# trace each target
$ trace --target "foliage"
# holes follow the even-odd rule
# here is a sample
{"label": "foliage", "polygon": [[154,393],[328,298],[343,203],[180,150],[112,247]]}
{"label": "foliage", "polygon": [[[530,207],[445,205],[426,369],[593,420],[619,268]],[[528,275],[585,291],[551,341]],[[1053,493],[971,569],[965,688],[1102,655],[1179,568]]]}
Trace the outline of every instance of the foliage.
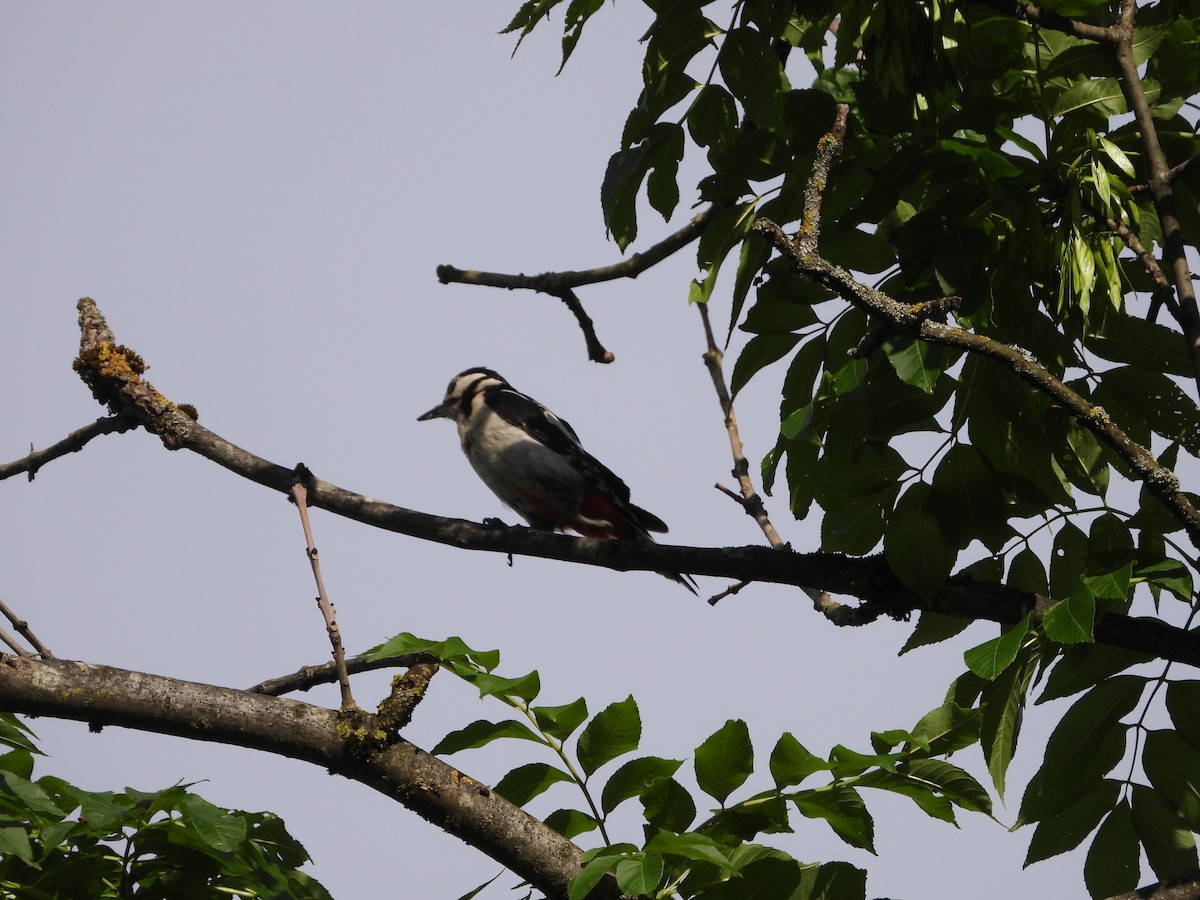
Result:
{"label": "foliage", "polygon": [[[819,254],[834,265],[878,278],[878,288],[904,304],[957,296],[957,326],[1022,351],[1171,467],[1183,455],[1200,456],[1200,421],[1188,348],[1197,328],[1138,252],[1197,246],[1200,144],[1193,99],[1200,85],[1200,7],[1178,0],[1137,8],[1129,49],[1141,77],[1120,70],[1112,38],[1120,8],[1104,1],[1046,4],[1053,15],[1079,17],[1081,30],[1049,13],[1042,26],[1017,17],[1006,4],[924,0],[793,3],[741,0],[732,6],[646,1],[654,20],[646,32],[642,87],[605,174],[601,197],[605,224],[622,251],[639,236],[639,196],[666,219],[685,196],[719,206],[699,240],[690,301],[709,303],[722,276],[730,298],[729,327],[750,335],[732,374],[735,393],[775,361],[785,360],[778,439],[761,464],[767,490],[782,476],[794,516],[819,515],[823,550],[858,555],[881,551],[896,577],[922,598],[935,595],[955,570],[1049,598],[1045,616],[1028,617],[964,656],[969,672],[953,684],[948,701],[979,745],[1001,796],[1031,688],[1042,682],[1041,701],[1072,697],[1020,806],[1019,825],[1034,825],[1028,863],[1074,848],[1093,835],[1084,875],[1093,897],[1136,887],[1142,852],[1159,878],[1196,867],[1198,736],[1195,682],[1128,672],[1149,657],[1095,642],[1096,624],[1108,613],[1135,611],[1190,625],[1196,610],[1196,553],[1173,538],[1183,525],[1143,486],[1139,493],[1130,461],[1014,370],[900,333],[882,333],[861,306],[804,279],[751,228],[760,216],[800,233],[816,224],[801,218],[812,160],[840,102],[849,104],[851,124],[823,193]],[[1170,166],[1174,225],[1149,185],[1156,148],[1128,113],[1142,103]],[[905,650],[951,637],[967,623],[925,614]],[[835,768],[836,753],[819,769],[834,774],[822,797],[850,797],[867,773]],[[571,2],[566,13],[565,64],[598,3]],[[509,26],[524,35],[549,16],[560,0],[530,0]],[[587,872],[620,860],[630,885],[645,873],[632,849],[594,855]],[[870,777],[893,776],[917,760],[875,746]],[[687,155],[703,171],[692,189],[679,186],[680,161]],[[934,756],[915,730],[901,744],[927,765]],[[869,847],[869,830],[842,825],[842,838]],[[786,798],[808,816],[810,799]],[[656,884],[672,883],[663,863]],[[773,874],[779,859],[760,861]]]}
{"label": "foliage", "polygon": [[[516,679],[497,675],[498,651],[474,651],[458,638],[431,642],[404,632],[371,652],[376,658],[423,652],[437,657],[446,669],[520,714],[521,719],[479,720],[444,737],[432,752],[451,753],[482,747],[502,737],[540,744],[555,762],[529,762],[510,771],[493,790],[522,806],[560,783],[577,789],[587,809],[563,807],[545,816],[545,822],[569,838],[598,831],[603,843],[584,856],[585,866],[570,890],[571,900],[582,900],[603,875],[612,871],[621,889],[632,896],[704,898],[743,896],[864,897],[866,873],[846,863],[804,864],[784,852],[756,842],[760,836],[792,832],[796,818],[823,821],[848,845],[873,852],[874,824],[863,798],[864,788],[890,792],[911,799],[918,809],[934,818],[954,824],[956,808],[991,815],[991,801],[983,787],[961,768],[938,758],[977,740],[981,717],[959,707],[953,697],[921,719],[911,730],[896,729],[870,735],[870,749],[862,752],[838,745],[820,759],[790,733],[780,735],[766,761],[771,786],[747,787],[756,770],[756,754],[745,722],[731,719],[694,749],[689,779],[682,760],[648,755],[623,759],[599,786],[594,780],[600,770],[638,751],[643,724],[634,697],[613,703],[589,718],[585,699],[554,707],[533,705],[541,690],[537,672]],[[638,844],[612,841],[607,829],[612,812],[632,799],[641,804],[645,839]],[[717,804],[708,817],[698,818],[699,806]]]}
{"label": "foliage", "polygon": [[219,894],[247,897],[321,900],[330,896],[320,884],[297,868],[310,859],[302,846],[288,834],[281,820],[272,814],[225,810],[188,791],[189,785],[177,785],[155,793],[134,790],[91,792],[49,775],[31,781],[36,750],[30,730],[9,713],[0,713],[0,743],[11,749],[0,757],[0,897],[54,900],[65,897],[114,898],[210,898]]}

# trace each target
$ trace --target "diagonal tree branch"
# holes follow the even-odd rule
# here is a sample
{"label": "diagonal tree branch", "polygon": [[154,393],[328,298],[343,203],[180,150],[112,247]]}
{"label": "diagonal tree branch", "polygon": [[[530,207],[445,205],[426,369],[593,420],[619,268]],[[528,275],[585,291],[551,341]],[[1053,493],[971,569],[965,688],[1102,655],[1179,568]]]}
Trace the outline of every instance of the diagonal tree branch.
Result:
{"label": "diagonal tree branch", "polygon": [[[760,546],[704,548],[578,538],[517,527],[482,525],[408,509],[348,491],[312,476],[306,483],[309,504],[377,528],[460,548],[553,559],[626,571],[674,571],[797,586],[820,584],[831,593],[846,594],[879,606],[899,618],[917,610],[928,609],[959,617],[1013,624],[1031,611],[1039,619],[1047,600],[1012,588],[956,576],[928,602],[909,590],[893,575],[882,557],[850,558],[838,554],[800,553]],[[130,411],[170,449],[188,449],[249,480],[286,495],[294,484],[295,470],[264,460],[203,427],[139,376],[140,357],[118,344],[91,298],[79,300],[83,344],[76,366],[99,400]],[[1139,651],[1200,667],[1200,635],[1155,620],[1108,614],[1096,624],[1096,640]],[[1008,350],[1016,359],[1029,363],[1018,351]],[[888,298],[890,303],[902,309],[908,308]]]}
{"label": "diagonal tree branch", "polygon": [[[288,699],[79,662],[2,656],[0,660],[0,708],[28,715],[43,715],[234,745],[269,752],[317,765],[379,791],[493,858],[551,897],[566,899],[569,881],[580,871],[580,850],[575,845],[483,785],[403,739],[363,752],[352,752],[340,733],[341,721],[338,712]],[[610,877],[590,897],[617,898],[621,894]]]}
{"label": "diagonal tree branch", "polygon": [[848,105],[839,103],[833,129],[821,139],[805,191],[805,206],[799,231],[789,237],[777,223],[765,218],[757,220],[752,229],[767,238],[791,263],[795,271],[832,290],[851,303],[865,310],[893,330],[912,333],[926,341],[977,354],[999,363],[1057,403],[1083,427],[1092,432],[1130,466],[1134,474],[1180,520],[1194,546],[1200,547],[1200,513],[1181,489],[1178,477],[1114,423],[1108,414],[1059,380],[1027,351],[939,321],[953,305],[951,297],[929,303],[905,304],[858,281],[846,270],[825,260],[819,253],[821,199],[832,161],[840,154],[848,115]]}

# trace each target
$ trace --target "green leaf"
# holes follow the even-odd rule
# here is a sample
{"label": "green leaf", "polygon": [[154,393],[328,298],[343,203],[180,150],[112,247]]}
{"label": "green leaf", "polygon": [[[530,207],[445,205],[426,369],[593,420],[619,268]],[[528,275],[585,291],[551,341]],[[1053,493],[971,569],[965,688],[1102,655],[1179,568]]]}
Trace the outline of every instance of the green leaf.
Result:
{"label": "green leaf", "polygon": [[0,856],[12,856],[29,865],[33,865],[33,853],[28,834],[23,827],[0,827]]}
{"label": "green leaf", "polygon": [[1200,863],[1194,836],[1175,808],[1158,791],[1139,785],[1133,785],[1132,812],[1134,825],[1151,867],[1159,878],[1164,878],[1197,868]]}
{"label": "green leaf", "polygon": [[695,754],[695,770],[699,788],[723,805],[731,792],[742,785],[753,771],[753,750],[746,723],[741,720],[729,720],[697,748]]}
{"label": "green leaf", "polygon": [[1051,597],[1056,600],[1064,600],[1074,592],[1081,581],[1084,572],[1088,540],[1080,529],[1068,522],[1060,530],[1054,539],[1050,569],[1050,587]]}
{"label": "green leaf", "polygon": [[480,697],[495,696],[515,697],[528,702],[534,699],[540,691],[540,676],[534,671],[524,676],[516,678],[503,677],[488,673],[476,673],[466,679],[476,686],[480,693]]}
{"label": "green leaf", "polygon": [[690,108],[687,117],[687,125],[692,138],[700,147],[721,146],[739,127],[737,110],[732,95],[721,85],[707,84],[701,87]]}
{"label": "green leaf", "polygon": [[643,144],[616,152],[609,160],[601,188],[601,203],[606,227],[623,252],[637,236],[636,198],[642,182],[648,172],[647,145]]}
{"label": "green leaf", "polygon": [[1200,751],[1200,719],[1197,715],[1197,710],[1200,710],[1200,681],[1189,680],[1172,682],[1166,687],[1166,706],[1172,721],[1180,737],[1187,741],[1195,750]]}
{"label": "green leaf", "polygon": [[777,787],[781,788],[801,783],[804,779],[818,771],[826,771],[831,768],[831,764],[811,753],[790,733],[784,733],[777,742],[770,757],[769,768]]}
{"label": "green leaf", "polygon": [[581,834],[595,830],[599,826],[594,818],[578,810],[570,809],[559,809],[547,816],[543,820],[545,825],[569,840]]}
{"label": "green leaf", "polygon": [[574,780],[569,774],[553,766],[543,763],[531,763],[516,768],[507,773],[493,788],[495,792],[517,806],[523,806],[535,797],[542,793],[555,783]]}
{"label": "green leaf", "polygon": [[981,718],[980,711],[962,707],[952,699],[948,699],[943,705],[927,713],[913,728],[913,734],[930,747],[930,754],[947,755],[978,742]]}
{"label": "green leaf", "polygon": [[637,858],[624,859],[617,863],[614,872],[619,887],[627,894],[634,896],[649,894],[656,888],[664,873],[664,865],[661,856],[649,855]]}
{"label": "green leaf", "polygon": [[1087,689],[1134,665],[1151,661],[1151,657],[1139,652],[1102,644],[1083,644],[1067,648],[1053,668],[1037,701],[1038,704],[1074,694]]}
{"label": "green leaf", "polygon": [[1122,315],[1106,319],[1105,333],[1090,336],[1086,342],[1088,348],[1102,358],[1110,361],[1127,363],[1141,369],[1191,377],[1192,369],[1185,342],[1176,330],[1134,316]]}
{"label": "green leaf", "polygon": [[790,89],[780,61],[770,47],[770,37],[753,28],[739,27],[727,33],[719,51],[718,63],[726,83],[731,91],[743,104],[749,117],[759,128],[776,131],[786,136],[789,132],[776,99],[779,93]]}
{"label": "green leaf", "polygon": [[954,545],[959,550],[964,549],[977,538],[990,548],[999,549],[1013,532],[1008,523],[1007,498],[993,471],[989,469],[977,449],[970,445],[956,442],[939,462],[932,481],[932,490],[940,522],[944,522],[943,535],[950,534],[955,538]]}
{"label": "green leaf", "polygon": [[932,817],[951,823],[956,822],[951,801],[947,797],[938,795],[926,784],[903,773],[893,773],[877,769],[863,774],[856,782],[857,787],[871,787],[909,797],[922,810]]}
{"label": "green leaf", "polygon": [[222,853],[233,853],[247,836],[247,822],[242,818],[212,804],[198,796],[189,794],[181,801],[180,806],[188,820],[202,840],[211,848]]}
{"label": "green leaf", "polygon": [[898,376],[906,383],[918,388],[928,394],[932,394],[936,382],[949,361],[942,347],[910,337],[905,339],[889,339],[883,343],[883,348]]}
{"label": "green leaf", "polygon": [[1092,789],[1119,761],[1124,754],[1126,726],[1118,724],[1136,705],[1145,687],[1146,678],[1130,675],[1119,675],[1096,686],[1075,703],[1062,718],[1048,740],[1043,764],[1031,780],[1022,799],[1019,822],[1038,821],[1061,811]]}
{"label": "green leaf", "polygon": [[824,819],[838,836],[849,845],[874,853],[873,840],[873,821],[859,795],[851,786],[834,785],[829,787],[800,792],[790,796],[799,811],[807,817]]}
{"label": "green leaf", "polygon": [[702,834],[691,833],[678,835],[665,832],[660,832],[647,843],[645,849],[647,853],[678,856],[694,861],[710,863],[730,874],[737,871],[727,855],[720,849],[716,842]]}
{"label": "green leaf", "polygon": [[1115,807],[1121,788],[1120,782],[1106,779],[1097,783],[1090,791],[1055,815],[1048,817],[1037,823],[1024,864],[1026,867],[1034,863],[1074,849],[1097,827],[1102,819]]}
{"label": "green leaf", "polygon": [[568,900],[586,900],[591,891],[618,862],[618,858],[606,857],[599,857],[588,862],[574,879],[570,883],[568,894]]}
{"label": "green leaf", "polygon": [[703,900],[771,900],[795,897],[803,877],[801,865],[794,860],[768,856],[751,861],[741,869],[739,877],[720,882],[703,891]]}
{"label": "green leaf", "polygon": [[662,830],[679,833],[687,830],[696,817],[696,807],[691,795],[677,782],[672,778],[663,778],[650,783],[639,796],[644,808],[645,818],[649,824]]}
{"label": "green leaf", "polygon": [[664,759],[656,757],[641,757],[627,762],[618,768],[604,786],[601,796],[601,810],[606,815],[627,799],[639,796],[646,786],[659,779],[673,776],[682,764],[681,760]]}
{"label": "green leaf", "polygon": [[982,678],[990,680],[995,678],[1000,674],[1015,660],[1029,630],[1030,614],[1027,614],[1020,622],[1005,629],[1000,636],[965,652],[964,660],[969,670]]}
{"label": "green leaf", "polygon": [[884,555],[891,569],[904,585],[927,600],[942,588],[953,567],[958,553],[943,538],[935,512],[939,508],[928,485],[918,483],[911,486],[900,498],[893,514],[887,524],[884,536]]}
{"label": "green leaf", "polygon": [[1114,420],[1137,440],[1144,444],[1148,442],[1141,433],[1147,428],[1171,441],[1179,441],[1193,456],[1200,456],[1200,414],[1195,403],[1167,375],[1126,366],[1106,371],[1099,375],[1100,383],[1093,393],[1093,402],[1104,407]]}
{"label": "green leaf", "polygon": [[1075,591],[1065,599],[1053,604],[1043,616],[1043,627],[1048,638],[1064,644],[1074,644],[1084,642],[1095,642],[1093,632],[1096,610],[1095,597],[1085,584],[1080,584]]}
{"label": "green leaf", "polygon": [[941,793],[962,808],[991,815],[992,807],[991,798],[981,784],[964,770],[942,760],[917,758],[909,761],[904,771],[908,778]]}
{"label": "green leaf", "polygon": [[534,707],[531,710],[539,727],[542,731],[560,741],[566,740],[587,718],[587,704],[582,697],[571,703],[553,707],[544,706]]}
{"label": "green leaf", "polygon": [[1200,751],[1193,747],[1174,731],[1152,730],[1146,735],[1142,759],[1142,764],[1147,777],[1154,788],[1167,798],[1194,831],[1200,831]]}
{"label": "green leaf", "polygon": [[500,738],[516,738],[545,744],[544,740],[523,723],[512,720],[493,722],[486,720],[477,720],[464,728],[447,734],[430,752],[435,755],[450,754],[466,749],[478,748]]}
{"label": "green leaf", "polygon": [[1016,663],[1007,667],[999,676],[984,685],[981,694],[982,715],[979,732],[981,747],[988,764],[988,769],[998,794],[1002,799],[1005,793],[1007,769],[1015,753],[1020,730],[1022,714],[1031,680],[1036,668],[1037,656],[1035,652],[1028,651],[1020,654]]}
{"label": "green leaf", "polygon": [[802,335],[787,333],[757,335],[750,340],[737,358],[731,379],[731,392],[734,397],[758,371],[788,354],[802,339]]}
{"label": "green leaf", "polygon": [[1011,587],[1034,594],[1049,595],[1049,583],[1045,569],[1038,554],[1031,547],[1027,547],[1015,555],[1010,566],[1007,582]]}
{"label": "green leaf", "polygon": [[1139,843],[1130,808],[1126,800],[1121,800],[1101,825],[1088,852],[1084,868],[1085,883],[1092,897],[1100,898],[1131,891],[1137,887],[1140,873],[1139,859],[1140,855]]}
{"label": "green leaf", "polygon": [[577,756],[584,773],[589,776],[606,763],[625,753],[635,750],[640,742],[642,724],[637,705],[633,697],[629,696],[626,700],[614,703],[596,715],[580,735],[577,746]]}
{"label": "green leaf", "polygon": [[919,647],[942,642],[959,634],[974,622],[970,619],[950,616],[931,610],[920,611],[918,623],[899,653],[899,656]]}
{"label": "green leaf", "polygon": [[818,870],[812,890],[803,900],[865,900],[867,872],[844,862],[833,862],[821,865]]}

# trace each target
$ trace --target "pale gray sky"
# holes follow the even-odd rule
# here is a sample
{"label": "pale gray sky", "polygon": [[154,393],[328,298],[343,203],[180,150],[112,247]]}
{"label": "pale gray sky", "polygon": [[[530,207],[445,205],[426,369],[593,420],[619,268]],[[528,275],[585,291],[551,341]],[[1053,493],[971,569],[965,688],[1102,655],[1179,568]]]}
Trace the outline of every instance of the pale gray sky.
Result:
{"label": "pale gray sky", "polygon": [[[600,12],[560,78],[556,33],[535,34],[512,60],[513,39],[496,35],[518,5],[498,3],[5,3],[0,8],[0,113],[4,126],[0,271],[8,339],[0,374],[9,386],[0,427],[0,457],[10,461],[96,418],[101,411],[69,367],[78,344],[74,300],[95,296],[120,340],[144,354],[154,382],[172,400],[198,405],[205,426],[279,464],[307,463],[322,479],[429,513],[516,521],[468,470],[449,423],[416,423],[460,369],[487,364],[570,420],[588,447],[630,483],[634,499],[670,523],[672,542],[699,545],[761,543],[757,528],[711,485],[729,481],[729,449],[706,370],[699,319],[685,304],[692,256],[636,280],[584,290],[582,297],[617,363],[590,364],[570,313],[548,297],[437,284],[436,264],[510,271],[583,268],[617,260],[599,217],[599,180],[638,90],[645,9],[632,3]],[[761,768],[749,790],[767,786],[766,755],[785,729],[821,756],[837,743],[866,751],[871,729],[912,726],[961,670],[961,652],[996,632],[980,624],[952,644],[896,658],[911,626],[889,622],[837,631],[795,591],[757,586],[712,608],[661,578],[457,551],[372,530],[316,512],[316,539],[348,649],[358,652],[401,630],[502,649],[506,674],[540,670],[546,704],[586,696],[593,712],[633,692],[646,722],[641,752],[680,758],[731,716],[748,719]],[[14,478],[1,486],[0,591],[59,656],[242,687],[328,657],[296,514],[285,500],[188,453],[169,453],[144,432],[105,438],[43,470],[33,484]],[[306,765],[249,751],[40,719],[32,723],[49,757],[38,768],[91,789],[158,789],[183,780],[218,805],[277,811],[316,859],[312,871],[338,897],[456,897],[498,872],[498,865],[377,794]],[[1080,895],[1080,855],[1020,870],[1029,836],[964,813],[961,830],[926,818],[907,800],[871,795],[878,859],[845,847],[822,822],[801,819],[778,842],[800,859],[846,859],[869,868],[869,896],[954,897],[968,878],[975,898]],[[502,718],[506,710],[441,674],[405,736],[424,748],[476,718]],[[778,372],[746,390],[737,409],[755,463],[775,440]],[[454,765],[489,784],[529,757],[527,747],[496,744],[452,758]],[[1013,767],[1008,823],[1055,712],[1037,709],[1027,717],[1029,741]],[[817,532],[772,501],[777,526],[799,550],[817,547]],[[372,706],[386,691],[386,675],[357,682],[359,703]],[[532,806],[534,813],[582,802],[560,786]],[[670,228],[647,210],[641,233],[650,241]],[[977,749],[956,760],[986,780]],[[727,285],[713,304],[717,324],[728,318]],[[505,897],[516,879],[506,874],[484,896]],[[613,838],[638,841],[641,832],[623,819]],[[301,698],[335,705],[334,691]],[[710,595],[725,584],[701,578]]]}

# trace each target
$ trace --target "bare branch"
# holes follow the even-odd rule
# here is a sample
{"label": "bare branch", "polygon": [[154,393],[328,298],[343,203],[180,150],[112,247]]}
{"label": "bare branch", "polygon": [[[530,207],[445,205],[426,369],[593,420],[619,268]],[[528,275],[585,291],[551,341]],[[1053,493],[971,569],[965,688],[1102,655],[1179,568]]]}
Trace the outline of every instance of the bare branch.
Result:
{"label": "bare branch", "polygon": [[533,276],[466,270],[445,264],[437,267],[437,277],[442,284],[453,283],[535,291],[557,297],[564,302],[574,315],[584,335],[590,360],[610,364],[616,357],[602,345],[595,333],[594,326],[573,289],[578,287],[624,278],[634,278],[697,239],[711,220],[725,207],[714,203],[692,218],[686,225],[645,251],[633,254],[619,263],[580,271],[547,272]]}
{"label": "bare branch", "polygon": [[[807,553],[764,547],[697,548],[627,541],[578,538],[525,528],[485,525],[414,511],[342,489],[314,477],[307,486],[309,505],[385,530],[461,548],[562,560],[623,571],[680,572],[793,585],[821,584],[829,591],[874,603],[890,615],[901,617],[914,610],[929,609],[960,617],[1014,623],[1031,611],[1040,616],[1038,597],[1003,585],[977,582],[968,577],[954,577],[928,602],[909,590],[893,575],[882,557],[848,558],[837,554]],[[141,423],[171,449],[189,449],[247,479],[287,495],[294,481],[294,470],[270,462],[236,446],[200,425],[163,397],[141,380],[129,380],[127,403],[137,409]],[[1156,621],[1109,614],[1096,624],[1096,640],[1193,665],[1200,665],[1200,635]],[[96,323],[103,321],[91,300],[80,301],[87,310],[85,332],[103,333]],[[121,392],[117,379],[105,380],[99,393]],[[1018,351],[1009,351],[1018,359],[1026,360]]]}
{"label": "bare branch", "polygon": [[32,657],[35,655],[27,649],[22,646],[18,640],[5,629],[0,628],[0,642],[6,645],[21,657]]}
{"label": "bare branch", "polygon": [[[569,880],[580,872],[580,851],[574,844],[481,784],[401,738],[367,754],[351,753],[339,733],[340,713],[298,701],[74,661],[32,659],[0,656],[0,708],[28,715],[44,715],[247,747],[311,763],[377,790],[495,859],[552,898],[567,898]],[[607,879],[591,897],[616,898],[621,895],[613,879]]]}
{"label": "bare branch", "polygon": [[27,472],[29,481],[33,480],[38,470],[47,463],[70,453],[79,451],[89,442],[96,437],[112,433],[122,433],[137,427],[136,419],[122,415],[101,417],[97,421],[72,432],[65,438],[42,451],[34,451],[31,444],[31,453],[23,458],[7,464],[0,464],[0,480],[4,480],[14,475]]}
{"label": "bare branch", "polygon": [[1105,225],[1138,257],[1146,273],[1151,279],[1155,286],[1147,319],[1153,322],[1158,308],[1165,305],[1178,323],[1181,319],[1181,311],[1175,297],[1174,290],[1160,267],[1154,254],[1141,242],[1139,237],[1124,223],[1112,218],[1108,218]]}
{"label": "bare branch", "polygon": [[1032,3],[1020,2],[1020,0],[980,0],[987,6],[1001,13],[1027,22],[1031,24],[1077,37],[1086,40],[1102,43],[1111,43],[1111,36],[1107,28],[1078,21],[1044,9]]}
{"label": "bare branch", "polygon": [[[0,613],[10,621],[17,632],[24,637],[39,655],[47,659],[51,659],[55,657],[50,651],[37,637],[29,627],[28,622],[15,614],[4,602],[0,600]],[[8,645],[21,652],[15,645]]]}
{"label": "bare branch", "polygon": [[312,473],[302,464],[295,469],[295,480],[290,488],[289,495],[299,512],[306,541],[306,549],[318,592],[317,603],[325,621],[341,693],[341,705],[343,710],[356,707],[351,692],[339,627],[336,620],[336,609],[329,599],[321,575],[318,551],[314,543],[307,507],[307,489],[303,482],[312,477]]}

